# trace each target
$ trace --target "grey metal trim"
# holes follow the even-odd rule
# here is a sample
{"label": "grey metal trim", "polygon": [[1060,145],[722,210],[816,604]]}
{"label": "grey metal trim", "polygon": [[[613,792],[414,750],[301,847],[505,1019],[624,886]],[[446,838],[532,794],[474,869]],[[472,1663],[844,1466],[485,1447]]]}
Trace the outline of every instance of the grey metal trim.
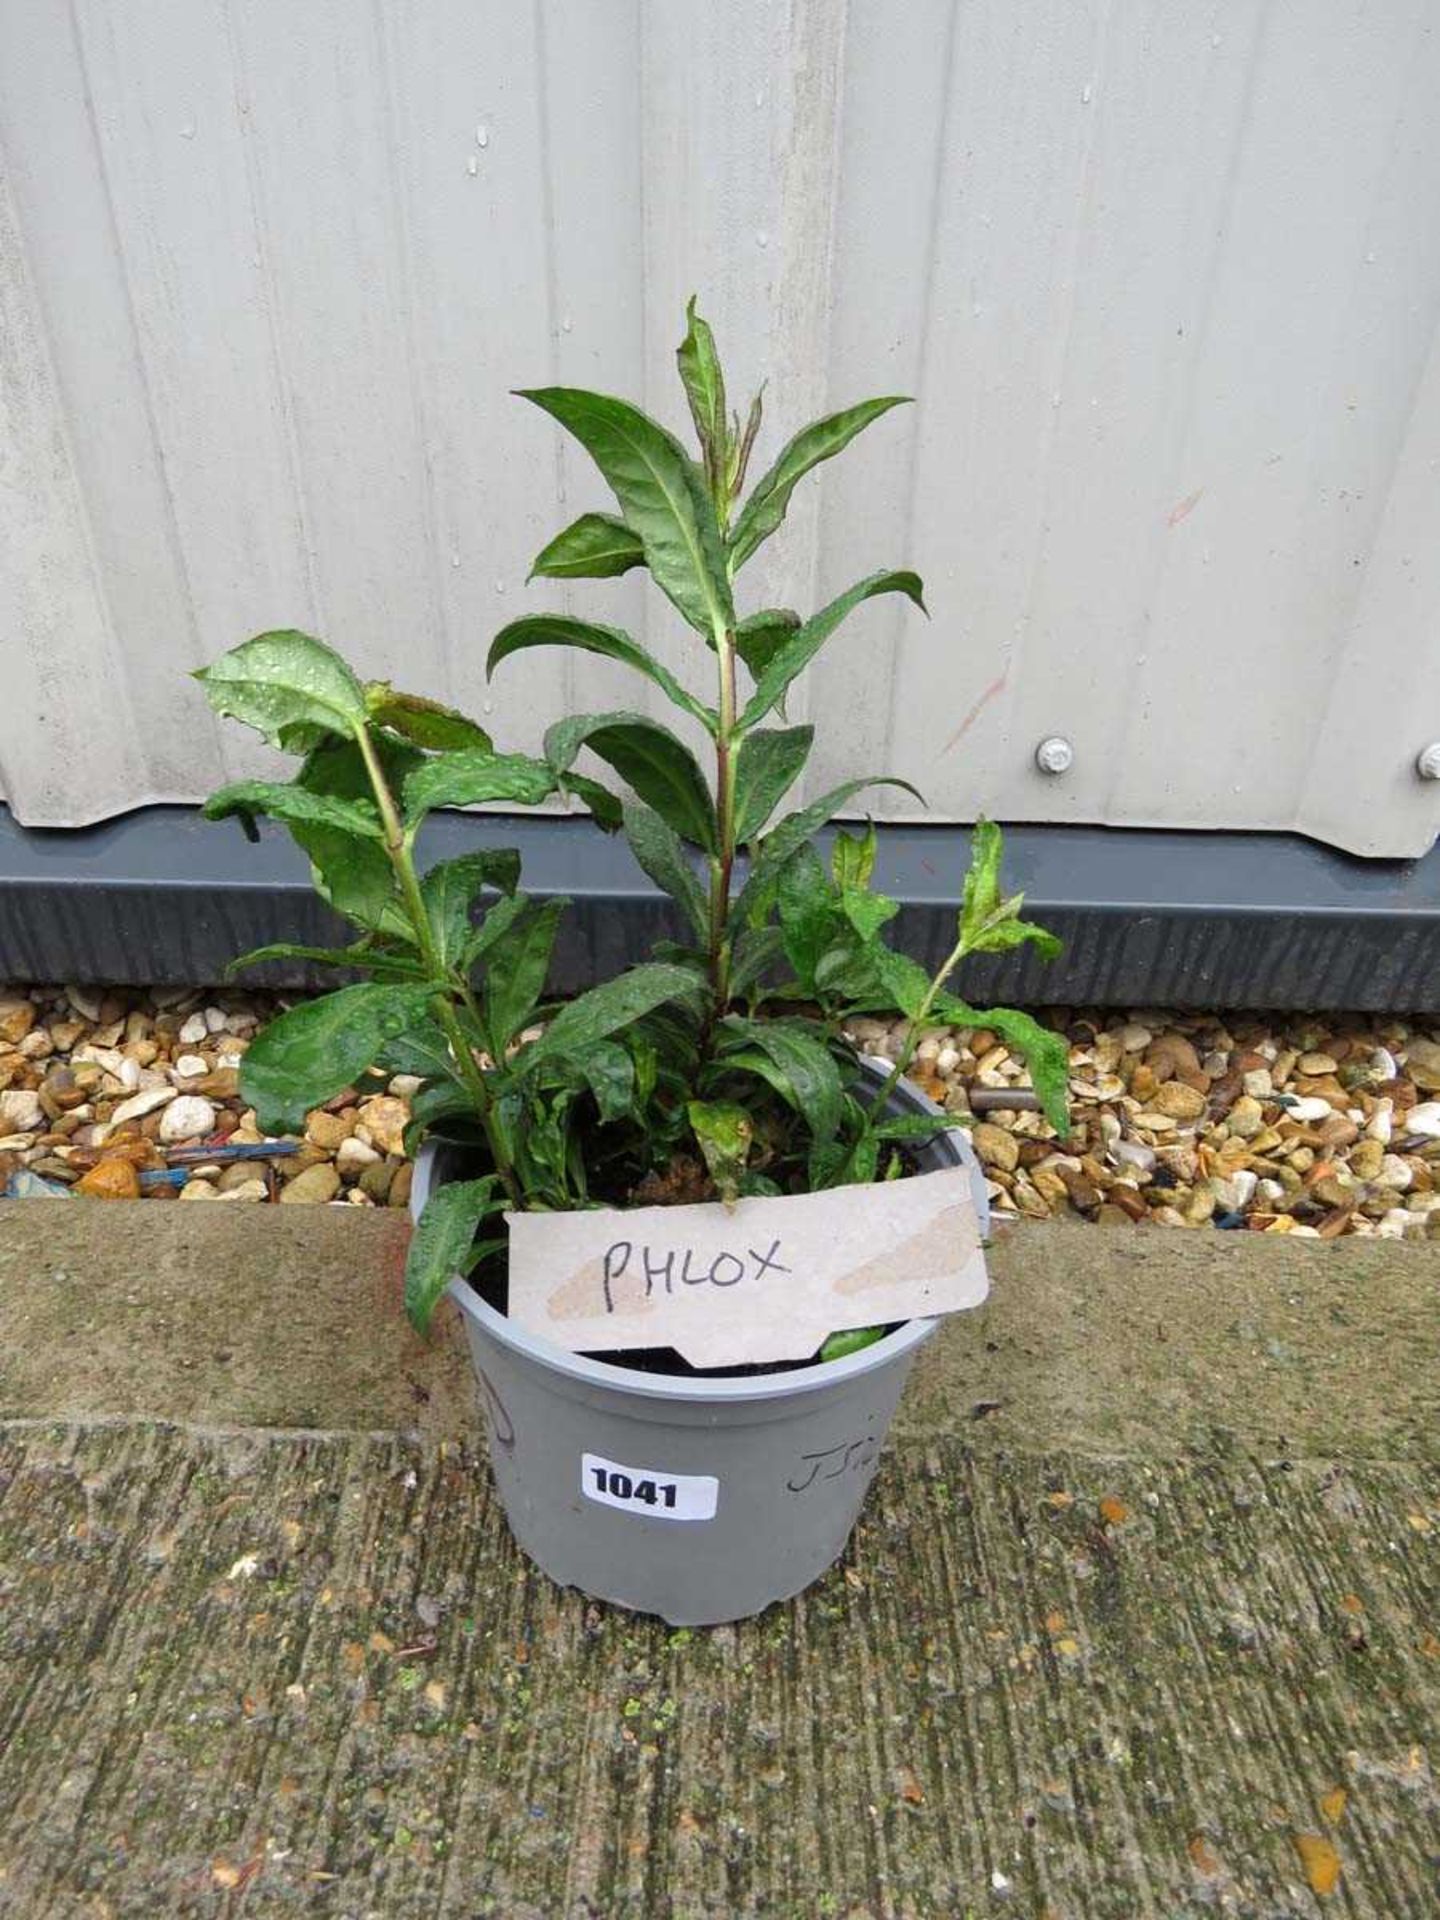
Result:
{"label": "grey metal trim", "polygon": [[[1297,836],[1021,826],[1007,829],[1006,882],[1025,890],[1031,911],[1067,942],[1062,960],[1043,968],[1027,952],[974,962],[962,983],[967,998],[1033,1005],[1170,1005],[1414,1011],[1440,1010],[1440,849],[1409,863],[1362,861]],[[235,824],[211,825],[190,807],[150,807],[84,830],[25,829],[0,807],[0,975],[13,981],[217,984],[231,955],[274,939],[333,944],[344,928],[310,891],[305,863],[282,831],[262,822],[259,844],[248,843]],[[555,988],[572,991],[635,960],[654,938],[680,935],[669,903],[637,868],[623,840],[601,834],[587,818],[451,815],[431,820],[420,850],[426,859],[444,858],[480,845],[515,845],[522,853],[528,891],[572,897],[556,958]],[[898,941],[922,960],[938,961],[953,940],[955,902],[968,855],[968,828],[951,826],[881,826],[877,885],[901,901]],[[272,966],[247,977],[276,987],[314,984],[303,968]]]}

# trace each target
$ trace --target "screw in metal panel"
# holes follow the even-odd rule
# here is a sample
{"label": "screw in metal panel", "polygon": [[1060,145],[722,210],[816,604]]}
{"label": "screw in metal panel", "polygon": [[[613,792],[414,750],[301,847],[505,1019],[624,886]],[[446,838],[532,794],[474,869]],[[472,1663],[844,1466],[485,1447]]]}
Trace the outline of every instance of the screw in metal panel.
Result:
{"label": "screw in metal panel", "polygon": [[1070,741],[1062,736],[1048,736],[1039,743],[1035,751],[1035,762],[1040,771],[1048,775],[1060,775],[1069,770],[1074,761],[1074,750]]}
{"label": "screw in metal panel", "polygon": [[1419,778],[1431,781],[1440,780],[1440,741],[1433,741],[1425,746],[1416,756],[1415,770]]}

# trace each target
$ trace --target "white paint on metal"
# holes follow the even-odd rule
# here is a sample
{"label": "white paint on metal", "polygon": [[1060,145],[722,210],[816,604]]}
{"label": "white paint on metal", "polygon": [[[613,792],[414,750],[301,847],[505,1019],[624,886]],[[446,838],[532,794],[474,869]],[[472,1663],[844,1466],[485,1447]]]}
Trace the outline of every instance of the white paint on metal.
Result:
{"label": "white paint on metal", "polygon": [[[20,819],[72,825],[275,763],[209,714],[184,670],[265,625],[309,625],[352,652],[363,669],[483,708],[506,744],[530,748],[562,706],[650,708],[653,693],[611,662],[532,652],[483,680],[487,638],[518,610],[561,604],[633,627],[698,684],[710,661],[639,581],[524,586],[531,557],[565,518],[606,501],[584,458],[509,388],[558,380],[635,393],[679,427],[672,357],[690,291],[715,321],[739,403],[765,378],[770,409],[757,472],[799,421],[877,390],[917,396],[799,490],[789,527],[741,576],[746,603],[813,606],[875,566],[912,563],[925,575],[930,624],[897,598],[862,607],[792,704],[820,730],[811,793],[869,766],[914,780],[938,817],[1298,829],[1363,854],[1417,855],[1440,829],[1440,783],[1415,778],[1415,741],[1440,728],[1440,116],[1440,28],[1425,0],[1236,0],[1224,20],[1160,2],[734,0],[730,6],[411,0],[359,10],[341,0],[0,2],[0,408],[0,613],[9,698],[0,714],[0,776]],[[1033,749],[1060,713],[1086,748],[1062,781],[1042,778]]]}

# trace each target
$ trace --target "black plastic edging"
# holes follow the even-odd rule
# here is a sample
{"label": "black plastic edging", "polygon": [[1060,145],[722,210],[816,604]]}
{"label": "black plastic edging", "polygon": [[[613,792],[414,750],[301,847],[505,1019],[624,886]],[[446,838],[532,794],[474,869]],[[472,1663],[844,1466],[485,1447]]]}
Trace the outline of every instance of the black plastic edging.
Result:
{"label": "black plastic edging", "polygon": [[[1027,893],[1029,910],[1067,943],[1062,959],[1044,968],[1025,953],[972,963],[961,984],[967,998],[1029,1004],[1440,1011],[1440,848],[1416,862],[1364,862],[1296,836],[1021,826],[1007,829],[1006,882]],[[235,822],[214,826],[189,807],[160,805],[81,830],[25,829],[0,807],[0,976],[13,982],[217,984],[235,953],[277,939],[333,944],[345,930],[310,891],[305,863],[283,832],[262,822],[259,844],[247,843]],[[638,959],[655,938],[680,934],[669,904],[637,867],[622,839],[601,834],[587,818],[455,814],[431,820],[420,847],[426,861],[485,845],[515,845],[522,853],[527,891],[571,897],[556,955],[555,988],[571,991]],[[958,887],[968,858],[968,828],[950,826],[881,826],[876,885],[901,901],[897,941],[922,960],[937,960],[952,944]],[[303,967],[271,966],[246,977],[276,987],[315,984]]]}

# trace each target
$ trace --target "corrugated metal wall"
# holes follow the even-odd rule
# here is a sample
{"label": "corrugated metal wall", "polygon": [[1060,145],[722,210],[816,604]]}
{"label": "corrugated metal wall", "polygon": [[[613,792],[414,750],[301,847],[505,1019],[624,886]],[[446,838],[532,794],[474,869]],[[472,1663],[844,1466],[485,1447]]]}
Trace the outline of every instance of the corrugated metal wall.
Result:
{"label": "corrugated metal wall", "polygon": [[[628,581],[570,591],[523,584],[530,557],[565,515],[605,502],[584,461],[507,388],[560,380],[634,393],[678,423],[670,356],[692,288],[716,321],[736,386],[768,379],[774,431],[875,390],[917,394],[801,495],[787,535],[747,572],[759,603],[811,604],[878,564],[914,563],[926,576],[933,621],[880,601],[855,616],[800,702],[821,728],[814,789],[871,765],[909,775],[941,816],[1301,829],[1359,853],[1419,854],[1440,829],[1440,786],[1414,777],[1415,751],[1440,733],[1440,20],[1427,0],[1074,0],[651,0],[537,0],[0,0],[0,624],[0,770],[9,804],[29,824],[80,824],[153,799],[188,799],[258,760],[212,721],[183,672],[260,627],[299,623],[351,650],[362,667],[487,712],[508,745],[529,745],[562,706],[635,704],[641,690],[617,667],[530,654],[484,686],[484,642],[515,611],[563,602],[639,627],[678,664],[687,648],[664,604]],[[1071,773],[1046,780],[1031,760],[1038,739],[1058,731],[1075,745]]]}

